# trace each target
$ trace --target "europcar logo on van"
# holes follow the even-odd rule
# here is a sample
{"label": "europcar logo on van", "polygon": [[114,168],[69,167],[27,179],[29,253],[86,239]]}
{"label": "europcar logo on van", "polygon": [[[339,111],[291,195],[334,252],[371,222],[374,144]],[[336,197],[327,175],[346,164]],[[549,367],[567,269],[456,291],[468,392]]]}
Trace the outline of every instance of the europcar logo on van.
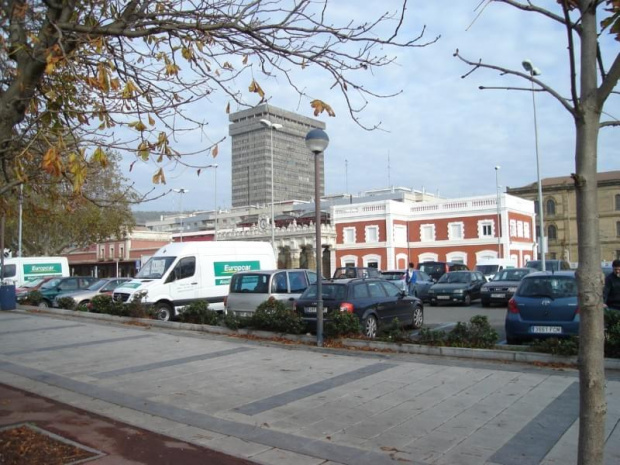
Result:
{"label": "europcar logo on van", "polygon": [[62,267],[60,263],[52,263],[48,264],[24,264],[24,275],[49,275],[62,274]]}
{"label": "europcar logo on van", "polygon": [[254,261],[245,261],[223,262],[214,262],[214,267],[215,285],[227,285],[230,283],[230,279],[233,274],[240,271],[260,270],[260,261],[256,260]]}

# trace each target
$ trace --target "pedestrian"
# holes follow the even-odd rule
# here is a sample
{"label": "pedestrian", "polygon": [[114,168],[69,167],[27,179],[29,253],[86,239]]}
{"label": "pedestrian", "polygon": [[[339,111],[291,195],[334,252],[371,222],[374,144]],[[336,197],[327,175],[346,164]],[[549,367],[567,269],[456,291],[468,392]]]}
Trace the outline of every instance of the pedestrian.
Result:
{"label": "pedestrian", "polygon": [[407,288],[409,295],[415,296],[416,294],[415,285],[417,280],[414,263],[410,262],[408,268],[406,272],[406,280]]}
{"label": "pedestrian", "polygon": [[620,310],[620,260],[618,258],[612,262],[612,271],[605,279],[605,284],[603,294],[603,300],[608,307],[613,309]]}

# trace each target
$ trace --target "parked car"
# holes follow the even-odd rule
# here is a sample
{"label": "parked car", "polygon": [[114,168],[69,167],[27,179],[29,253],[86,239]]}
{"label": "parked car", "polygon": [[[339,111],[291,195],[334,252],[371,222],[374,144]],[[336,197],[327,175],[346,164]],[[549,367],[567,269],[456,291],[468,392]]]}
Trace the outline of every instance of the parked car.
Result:
{"label": "parked car", "polygon": [[486,279],[482,273],[475,271],[455,271],[444,274],[429,290],[430,305],[435,306],[441,303],[460,303],[468,306],[473,301],[480,298],[481,288],[484,283],[486,283]]}
{"label": "parked car", "polygon": [[16,297],[18,303],[26,299],[28,293],[32,291],[39,290],[42,285],[47,282],[55,278],[52,276],[47,276],[49,277],[44,277],[33,280],[26,283],[23,286],[16,288]]}
{"label": "parked car", "polygon": [[106,294],[111,296],[115,288],[121,284],[129,281],[133,278],[103,278],[96,281],[85,289],[81,290],[61,292],[53,299],[52,304],[54,307],[58,307],[58,300],[65,297],[69,297],[73,299],[77,305],[89,303],[96,295]]}
{"label": "parked car", "polygon": [[283,302],[287,308],[292,308],[294,299],[298,298],[307,287],[317,281],[317,276],[315,272],[303,269],[281,269],[279,270],[251,271],[237,272],[231,277],[228,296],[224,298],[225,311],[244,316],[252,314],[260,304],[272,297]]}
{"label": "parked car", "polygon": [[[545,265],[546,271],[550,271],[571,270],[570,264],[564,260],[559,260],[553,259],[551,260],[545,260]],[[538,271],[542,271],[542,260],[531,260],[526,263],[526,267],[533,268]]]}
{"label": "parked car", "polygon": [[[358,278],[348,279],[342,279],[322,282],[322,295],[326,322],[329,317],[329,312],[336,311],[353,313],[358,316],[362,325],[364,335],[371,338],[375,338],[380,327],[391,322],[396,318],[405,325],[420,328],[423,323],[423,304],[420,299],[407,295],[398,287],[385,279],[377,278],[362,279]],[[295,302],[294,308],[308,324],[311,330],[316,330],[317,298],[317,287],[314,283]]]}
{"label": "parked car", "polygon": [[86,288],[96,281],[97,278],[89,276],[73,276],[71,277],[55,278],[43,284],[38,291],[41,293],[42,297],[39,307],[51,307],[54,299],[59,293],[73,291]]}
{"label": "parked car", "polygon": [[580,320],[577,295],[578,289],[574,271],[560,271],[558,272],[535,272],[524,277],[519,285],[515,294],[509,301],[505,322],[506,337],[509,344],[518,344],[527,339],[540,338],[577,336],[579,332],[579,324]]}
{"label": "parked car", "polygon": [[496,274],[492,280],[482,285],[481,290],[481,303],[483,307],[488,307],[495,303],[499,304],[506,305],[515,293],[519,283],[525,276],[536,271],[532,268],[512,268],[505,269]]}
{"label": "parked car", "polygon": [[433,261],[429,261],[427,262],[423,262],[418,265],[418,269],[424,272],[428,275],[436,282],[446,273],[454,271],[466,271],[470,269],[465,265],[466,264],[453,262]]}
{"label": "parked car", "polygon": [[340,267],[335,270],[332,279],[355,278],[371,278],[369,277],[377,278],[381,278],[381,273],[377,268],[369,267]]}
{"label": "parked car", "polygon": [[[416,277],[415,288],[415,292],[414,296],[419,298],[424,302],[429,301],[428,295],[428,291],[434,283],[430,277],[422,271],[418,270],[413,270]],[[406,282],[406,271],[392,270],[394,271],[381,271],[382,278],[392,282],[400,288],[408,293],[408,288]]]}

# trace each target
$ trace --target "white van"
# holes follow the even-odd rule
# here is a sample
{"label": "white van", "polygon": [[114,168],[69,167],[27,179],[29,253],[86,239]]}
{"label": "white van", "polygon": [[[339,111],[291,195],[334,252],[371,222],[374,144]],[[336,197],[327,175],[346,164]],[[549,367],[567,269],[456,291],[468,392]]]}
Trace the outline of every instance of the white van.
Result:
{"label": "white van", "polygon": [[517,264],[515,260],[509,259],[490,258],[488,259],[482,260],[476,263],[474,270],[483,273],[488,280],[492,280],[496,273],[504,269],[511,268],[516,268]]}
{"label": "white van", "polygon": [[224,310],[224,299],[228,294],[230,280],[233,274],[239,271],[273,269],[277,267],[272,246],[268,243],[262,242],[232,241],[219,241],[215,242],[194,242],[172,243],[162,247],[146,262],[134,279],[114,289],[113,297],[116,301],[131,302],[137,293],[145,293],[141,302],[155,307],[157,318],[161,320],[168,320],[177,315],[183,307],[195,301],[206,300],[209,304],[209,308],[215,310]]}
{"label": "white van", "polygon": [[17,287],[21,287],[26,283],[44,277],[52,276],[57,277],[66,277],[70,276],[68,260],[66,257],[17,257],[13,258],[4,258],[4,269],[0,271],[0,275],[4,284],[12,284]]}

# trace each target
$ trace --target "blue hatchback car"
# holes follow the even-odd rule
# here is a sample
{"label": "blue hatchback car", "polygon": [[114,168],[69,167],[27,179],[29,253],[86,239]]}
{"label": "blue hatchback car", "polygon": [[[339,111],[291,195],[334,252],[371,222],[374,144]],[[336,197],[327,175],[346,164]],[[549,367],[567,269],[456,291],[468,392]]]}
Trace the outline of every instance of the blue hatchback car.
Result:
{"label": "blue hatchback car", "polygon": [[505,322],[507,344],[518,344],[525,339],[578,336],[579,332],[579,324],[580,320],[578,304],[577,283],[574,271],[558,271],[554,272],[537,272],[529,274],[523,278],[514,295],[509,302]]}

